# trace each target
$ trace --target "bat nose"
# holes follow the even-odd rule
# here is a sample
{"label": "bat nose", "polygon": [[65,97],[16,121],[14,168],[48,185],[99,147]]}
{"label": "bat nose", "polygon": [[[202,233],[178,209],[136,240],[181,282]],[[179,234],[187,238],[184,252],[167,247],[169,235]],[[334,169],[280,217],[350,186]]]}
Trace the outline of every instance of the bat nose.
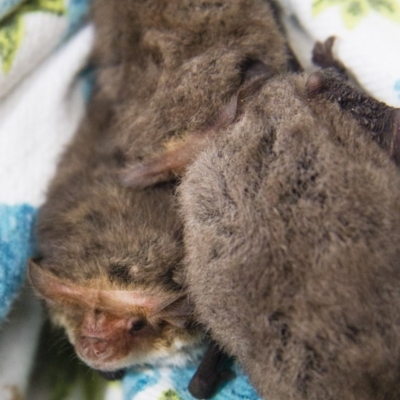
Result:
{"label": "bat nose", "polygon": [[82,355],[88,358],[92,358],[103,359],[107,357],[111,353],[111,349],[108,341],[97,337],[81,336],[79,339],[79,347]]}

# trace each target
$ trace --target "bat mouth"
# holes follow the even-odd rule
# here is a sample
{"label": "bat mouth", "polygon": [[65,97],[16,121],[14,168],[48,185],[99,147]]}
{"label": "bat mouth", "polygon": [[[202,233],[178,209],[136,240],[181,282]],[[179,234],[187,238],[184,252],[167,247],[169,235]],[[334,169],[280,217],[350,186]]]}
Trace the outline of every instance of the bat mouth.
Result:
{"label": "bat mouth", "polygon": [[127,341],[123,341],[117,344],[115,339],[104,339],[89,337],[80,337],[75,344],[75,352],[82,361],[93,369],[106,373],[112,374],[122,370],[134,364],[138,360],[143,358],[143,352],[140,348],[136,348]]}
{"label": "bat mouth", "polygon": [[[130,364],[126,362],[124,363],[125,359],[116,359],[111,356],[108,360],[103,360],[96,358],[90,358],[83,356],[77,348],[76,353],[81,360],[90,367],[95,370],[102,374],[110,374],[110,377],[118,371],[122,371]],[[120,379],[119,377],[114,379]]]}
{"label": "bat mouth", "polygon": [[125,365],[120,365],[123,363],[124,357],[119,357],[118,352],[111,340],[109,340],[93,337],[81,336],[75,344],[75,350],[80,359],[92,368],[98,370],[106,372],[111,372],[119,370],[125,367]]}

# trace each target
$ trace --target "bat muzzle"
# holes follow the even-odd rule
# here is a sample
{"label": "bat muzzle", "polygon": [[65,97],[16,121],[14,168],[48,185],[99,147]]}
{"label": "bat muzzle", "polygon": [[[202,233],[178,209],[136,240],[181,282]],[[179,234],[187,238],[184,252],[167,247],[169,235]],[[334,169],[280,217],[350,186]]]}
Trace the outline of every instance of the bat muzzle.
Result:
{"label": "bat muzzle", "polygon": [[114,353],[110,344],[109,341],[101,338],[95,337],[81,336],[75,346],[77,351],[84,359],[93,360],[106,360],[112,357]]}

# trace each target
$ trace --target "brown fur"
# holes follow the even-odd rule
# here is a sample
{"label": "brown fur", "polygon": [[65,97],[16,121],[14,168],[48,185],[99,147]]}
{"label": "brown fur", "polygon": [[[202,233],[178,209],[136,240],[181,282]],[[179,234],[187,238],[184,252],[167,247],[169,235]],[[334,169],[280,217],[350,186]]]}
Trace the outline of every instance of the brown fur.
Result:
{"label": "brown fur", "polygon": [[337,102],[344,111],[348,113],[360,123],[360,125],[366,128],[371,136],[383,148],[388,151],[392,159],[400,166],[400,109],[396,109],[376,100],[351,86],[346,80],[347,76],[346,69],[342,63],[335,58],[332,51],[335,38],[330,36],[325,42],[317,42],[314,47],[313,52],[313,62],[326,70],[313,74],[313,80],[309,87],[308,94],[312,96],[320,95],[327,99]]}
{"label": "brown fur", "polygon": [[274,18],[277,10],[262,0],[199,1],[95,0],[92,13],[97,33],[92,63],[96,68],[97,84],[85,118],[79,131],[60,161],[56,175],[49,189],[47,200],[39,214],[37,232],[40,259],[30,262],[30,278],[38,294],[47,301],[52,321],[65,329],[79,356],[94,368],[109,371],[144,362],[156,362],[169,356],[182,355],[199,340],[199,332],[192,324],[190,308],[182,288],[179,276],[183,257],[182,228],[174,204],[174,188],[170,185],[159,186],[150,190],[136,191],[121,186],[117,179],[119,172],[131,162],[155,153],[171,140],[177,141],[188,132],[206,128],[239,88],[246,77],[248,66],[267,63],[275,75],[291,67],[291,58],[285,38]]}
{"label": "brown fur", "polygon": [[187,277],[188,290],[196,306],[197,317],[209,330],[211,335],[228,353],[237,357],[262,397],[286,400],[392,400],[400,398],[400,178],[398,169],[351,115],[341,110],[338,104],[318,96],[308,95],[312,79],[304,75],[271,79],[244,107],[241,118],[209,145],[189,168],[180,188],[180,200],[185,226]]}
{"label": "brown fur", "polygon": [[[96,97],[89,108],[86,119],[72,144],[61,161],[58,173],[50,188],[47,201],[40,211],[38,219],[37,234],[40,253],[40,267],[32,261],[30,268],[31,281],[39,295],[47,300],[53,322],[65,329],[79,356],[94,368],[102,370],[113,370],[145,362],[157,362],[170,356],[186,354],[199,337],[197,330],[191,327],[191,312],[181,287],[173,278],[175,270],[180,268],[182,257],[181,225],[175,211],[172,186],[165,186],[146,191],[134,191],[123,188],[114,180],[115,161],[113,154],[109,155],[103,149],[113,131]],[[138,333],[133,330],[136,320],[142,320],[146,323]],[[109,352],[101,357],[99,343],[106,343]],[[83,352],[84,343],[87,349],[88,337],[94,346]],[[117,293],[122,293],[120,302]]]}
{"label": "brown fur", "polygon": [[[124,67],[125,100],[119,111],[115,126],[119,133],[116,144],[125,152],[127,166],[160,152],[173,140],[203,131],[212,122],[215,115],[227,105],[240,88],[249,63],[260,60],[267,65],[274,74],[284,73],[291,68],[287,42],[276,22],[268,2],[257,0],[218,1],[214,0],[200,1],[187,0],[183,1],[166,1],[137,2],[126,12],[129,16],[135,14],[132,25],[136,26],[135,32],[123,32],[125,45],[135,43],[135,61]],[[118,74],[111,69],[106,74]]]}
{"label": "brown fur", "polygon": [[368,133],[383,149],[387,150],[391,158],[400,166],[400,110],[389,106],[371,97],[349,85],[335,69],[327,69],[327,70],[314,73],[312,83],[309,88],[308,95],[317,98],[321,97],[338,103],[342,110],[353,117],[359,124],[368,130]]}

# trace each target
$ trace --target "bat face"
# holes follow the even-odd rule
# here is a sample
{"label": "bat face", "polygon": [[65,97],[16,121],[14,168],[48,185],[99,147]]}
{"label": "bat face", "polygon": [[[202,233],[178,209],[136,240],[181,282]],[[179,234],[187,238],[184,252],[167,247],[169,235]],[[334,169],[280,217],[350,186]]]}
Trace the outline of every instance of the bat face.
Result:
{"label": "bat face", "polygon": [[103,371],[114,371],[134,364],[150,351],[154,339],[159,333],[156,327],[150,325],[142,313],[126,312],[120,315],[114,312],[98,307],[86,307],[79,303],[74,304],[50,306],[50,312],[58,323],[65,328],[70,341],[75,347],[77,355],[87,364],[93,368]]}
{"label": "bat face", "polygon": [[120,290],[101,280],[87,282],[85,287],[58,278],[31,260],[29,270],[30,279],[38,295],[45,300],[53,323],[65,329],[68,338],[80,359],[93,368],[102,371],[114,371],[137,364],[163,362],[163,358],[168,357],[169,363],[180,363],[182,358],[186,358],[186,351],[192,350],[200,336],[190,326],[191,308],[184,294],[150,289]]}

